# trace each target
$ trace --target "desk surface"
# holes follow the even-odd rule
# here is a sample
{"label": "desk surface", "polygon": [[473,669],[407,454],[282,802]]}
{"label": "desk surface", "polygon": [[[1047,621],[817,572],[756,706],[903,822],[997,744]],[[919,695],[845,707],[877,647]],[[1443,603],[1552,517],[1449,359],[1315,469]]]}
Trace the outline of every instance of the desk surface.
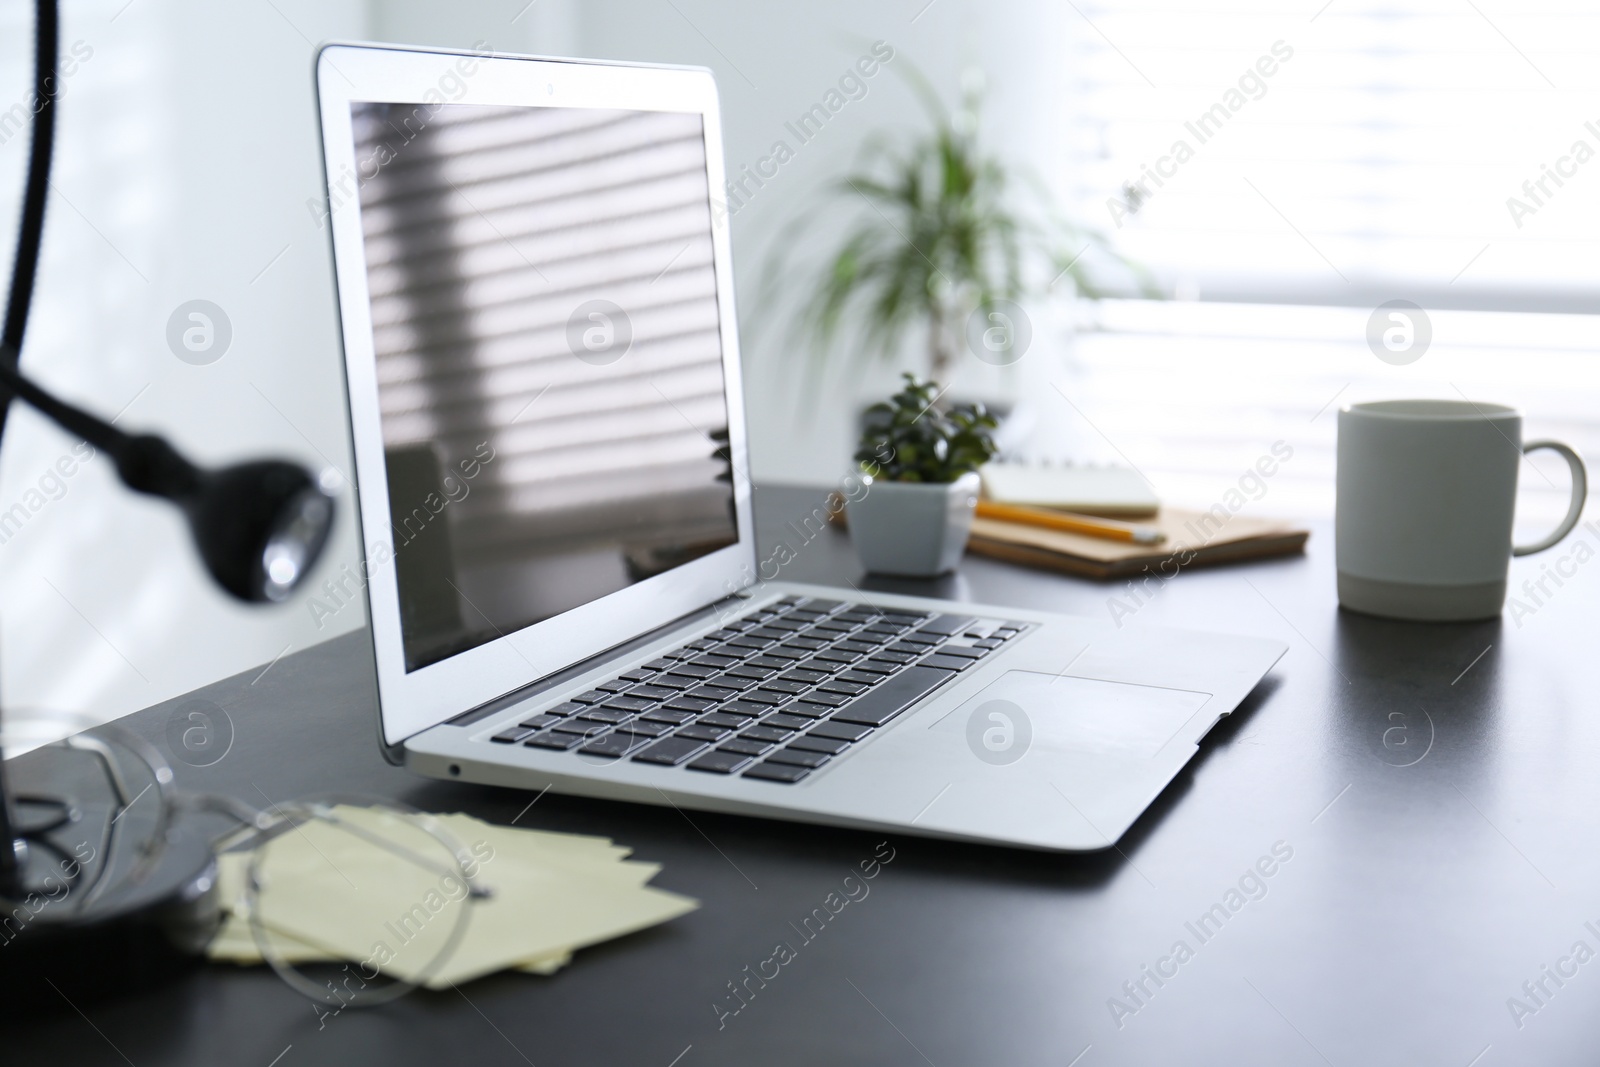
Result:
{"label": "desk surface", "polygon": [[[1305,557],[1187,574],[1152,590],[1125,626],[1176,625],[1279,636],[1292,651],[1121,841],[1119,851],[1065,858],[895,836],[893,863],[739,1014],[719,1027],[714,1005],[748,964],[754,968],[883,836],[644,807],[546,795],[519,824],[611,836],[666,867],[655,883],[702,900],[701,910],[664,926],[583,952],[555,978],[504,975],[319,1023],[311,1006],[263,970],[211,965],[174,985],[9,1030],[6,1062],[158,1065],[519,1065],[892,1064],[1077,1065],[1179,1063],[1445,1065],[1592,1063],[1600,988],[1600,912],[1600,723],[1592,690],[1600,575],[1572,558],[1582,530],[1557,552],[1513,563],[1513,590],[1551,565],[1569,573],[1514,620],[1458,625],[1405,625],[1340,613],[1334,597],[1331,535],[1318,528]],[[526,808],[530,793],[419,780],[380,759],[363,634],[355,633],[198,692],[227,709],[237,733],[230,753],[207,769],[176,764],[179,787],[235,794],[256,805],[337,787],[508,823]],[[1128,590],[968,559],[958,574],[936,582],[868,582],[873,587],[1110,617],[1106,598]],[[785,537],[798,552],[785,576],[808,581],[862,580],[845,535],[830,531],[802,544],[797,520],[821,498],[816,490],[770,489],[757,496],[763,546]],[[172,704],[124,720],[160,745]],[[1237,909],[1199,930],[1193,926],[1217,904]],[[1270,878],[1248,873],[1277,850]]]}

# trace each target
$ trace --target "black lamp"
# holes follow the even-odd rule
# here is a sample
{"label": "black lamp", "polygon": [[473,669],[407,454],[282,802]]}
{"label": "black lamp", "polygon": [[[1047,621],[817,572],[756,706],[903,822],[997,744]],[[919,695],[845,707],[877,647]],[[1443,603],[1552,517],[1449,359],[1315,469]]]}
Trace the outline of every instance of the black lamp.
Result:
{"label": "black lamp", "polygon": [[[218,586],[243,602],[283,601],[314,566],[326,544],[334,513],[332,498],[307,469],[279,460],[252,461],[216,470],[197,468],[160,436],[127,434],[101,419],[55,397],[20,374],[19,360],[38,262],[52,154],[59,82],[55,69],[59,43],[57,0],[37,0],[34,116],[21,223],[0,350],[0,434],[10,399],[19,399],[111,456],[122,482],[133,490],[171,500],[185,512],[202,561]],[[158,858],[153,863],[122,863],[117,856],[101,857],[101,872],[134,869],[138,876],[108,891],[93,890],[77,906],[42,912],[5,945],[6,958],[0,961],[0,989],[10,990],[34,965],[64,975],[81,961],[102,972],[116,971],[107,957],[121,955],[145,965],[168,944],[173,929],[202,927],[207,898],[214,908],[214,861],[202,837],[180,823],[159,826]],[[57,815],[22,825],[0,761],[0,922],[30,891],[30,859],[60,849],[47,838],[74,811],[71,799],[27,798],[28,805]],[[82,748],[96,752],[120,790],[121,783],[103,744],[85,742]],[[13,1008],[20,1003],[8,995],[2,999]]]}
{"label": "black lamp", "polygon": [[276,460],[251,461],[211,472],[195,467],[159,435],[128,435],[106,422],[56,398],[17,372],[17,352],[8,339],[0,350],[0,390],[26,402],[64,428],[110,455],[124,484],[137,491],[171,500],[184,510],[201,557],[217,584],[241,601],[276,602],[287,597],[318,558],[326,542],[333,514],[332,499],[301,465]]}

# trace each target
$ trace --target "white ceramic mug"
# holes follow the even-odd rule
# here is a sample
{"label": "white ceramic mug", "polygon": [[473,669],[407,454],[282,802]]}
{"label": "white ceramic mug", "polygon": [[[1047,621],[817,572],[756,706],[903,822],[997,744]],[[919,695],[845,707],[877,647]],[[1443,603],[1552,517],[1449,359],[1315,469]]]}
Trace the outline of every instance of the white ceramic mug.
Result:
{"label": "white ceramic mug", "polygon": [[[1521,443],[1521,412],[1503,405],[1452,400],[1395,400],[1349,405],[1338,412],[1336,550],[1339,602],[1351,610],[1394,618],[1433,621],[1483,619],[1499,615],[1505,601],[1509,558],[1550,549],[1575,528],[1587,491],[1585,464],[1570,446],[1550,439]],[[1572,479],[1570,509],[1555,531],[1535,544],[1513,546],[1512,529],[1521,455],[1540,448],[1555,450],[1569,463]]]}

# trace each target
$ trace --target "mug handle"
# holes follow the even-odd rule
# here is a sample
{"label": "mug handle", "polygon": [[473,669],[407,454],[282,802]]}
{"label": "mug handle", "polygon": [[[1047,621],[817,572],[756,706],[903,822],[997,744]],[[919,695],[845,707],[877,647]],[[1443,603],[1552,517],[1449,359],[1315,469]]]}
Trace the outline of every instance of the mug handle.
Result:
{"label": "mug handle", "polygon": [[1579,520],[1587,493],[1586,469],[1582,459],[1570,446],[1556,440],[1537,440],[1523,444],[1522,450],[1524,454],[1540,449],[1549,449],[1558,453],[1567,461],[1571,474],[1571,496],[1568,512],[1555,531],[1546,537],[1532,544],[1518,546],[1513,544],[1512,555],[1518,557],[1533,554],[1553,547],[1570,533]]}

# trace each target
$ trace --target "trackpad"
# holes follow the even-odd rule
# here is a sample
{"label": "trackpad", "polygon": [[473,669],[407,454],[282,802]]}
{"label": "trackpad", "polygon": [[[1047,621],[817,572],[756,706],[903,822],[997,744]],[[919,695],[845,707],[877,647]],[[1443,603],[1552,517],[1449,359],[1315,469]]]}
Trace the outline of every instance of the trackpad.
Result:
{"label": "trackpad", "polygon": [[1017,758],[1031,746],[1083,752],[1150,756],[1161,750],[1210,699],[1210,694],[1198,692],[1026,671],[1009,671],[934,725],[936,729],[965,733],[975,752],[993,753],[996,762]]}

